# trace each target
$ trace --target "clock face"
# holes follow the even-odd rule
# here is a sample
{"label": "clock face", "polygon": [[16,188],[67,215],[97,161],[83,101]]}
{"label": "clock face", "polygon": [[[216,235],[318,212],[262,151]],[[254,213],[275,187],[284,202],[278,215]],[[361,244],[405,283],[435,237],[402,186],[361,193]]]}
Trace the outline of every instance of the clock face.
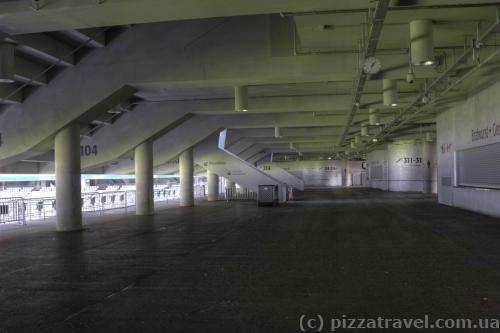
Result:
{"label": "clock face", "polygon": [[380,60],[374,57],[370,57],[366,59],[363,68],[364,72],[368,74],[375,74],[379,72],[381,68],[381,64]]}

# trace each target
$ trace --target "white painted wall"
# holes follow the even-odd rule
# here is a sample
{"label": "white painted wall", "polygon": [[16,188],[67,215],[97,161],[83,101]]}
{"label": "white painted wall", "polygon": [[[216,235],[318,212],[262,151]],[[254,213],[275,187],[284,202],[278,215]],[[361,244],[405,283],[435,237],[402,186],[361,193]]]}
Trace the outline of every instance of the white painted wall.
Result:
{"label": "white painted wall", "polygon": [[[384,190],[404,192],[420,192],[424,191],[426,184],[430,181],[430,184],[432,193],[437,193],[437,184],[436,180],[437,176],[436,147],[434,143],[424,142],[420,142],[412,140],[388,144],[386,150],[379,150],[369,153],[367,157],[367,165],[369,170],[370,184],[371,187]],[[430,174],[430,180],[427,175]]]}
{"label": "white painted wall", "polygon": [[303,180],[282,168],[274,163],[265,163],[258,165],[258,169],[287,185],[302,191],[304,190],[304,184]]}
{"label": "white painted wall", "polygon": [[[320,160],[316,161],[304,161],[278,162],[272,163],[278,166],[303,180],[305,186],[322,186],[329,187],[342,186],[342,161],[338,160]],[[349,173],[348,177],[353,181],[353,185],[358,186],[366,185],[366,169],[365,171],[363,161],[349,161]]]}
{"label": "white painted wall", "polygon": [[377,150],[368,154],[367,159],[367,165],[369,184],[370,187],[386,191],[389,190],[388,171],[388,150]]}
{"label": "white painted wall", "polygon": [[[500,92],[500,82],[469,98],[462,104],[444,112],[437,117],[438,177],[439,202],[445,204],[500,217],[500,190],[469,187],[457,187],[455,179],[455,153],[461,150],[500,142],[500,136],[490,132],[487,138],[472,141],[472,131],[484,129],[489,129],[500,123],[500,106],[498,99]],[[448,184],[451,177],[451,186]],[[500,164],[498,168],[500,173]]]}

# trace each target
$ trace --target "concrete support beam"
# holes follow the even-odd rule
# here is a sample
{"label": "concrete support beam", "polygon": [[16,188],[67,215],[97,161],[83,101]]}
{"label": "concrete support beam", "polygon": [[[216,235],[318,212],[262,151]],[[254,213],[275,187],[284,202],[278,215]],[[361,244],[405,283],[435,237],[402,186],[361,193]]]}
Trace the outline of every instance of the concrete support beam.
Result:
{"label": "concrete support beam", "polygon": [[153,162],[152,141],[146,141],[135,148],[135,157],[136,189],[136,215],[154,215],[153,171]]}
{"label": "concrete support beam", "polygon": [[80,132],[79,125],[74,124],[68,126],[57,133],[55,137],[54,148],[55,146],[55,157],[56,195],[56,201],[57,221],[56,225],[57,231],[76,231],[82,229],[81,195],[80,158]]}
{"label": "concrete support beam", "polygon": [[73,50],[70,46],[59,41],[46,34],[28,34],[24,35],[18,35],[12,38],[19,44],[16,47],[16,52],[28,56],[38,58],[49,63],[53,63],[58,62],[58,66],[72,67],[75,63],[73,54],[71,54]]}
{"label": "concrete support beam", "polygon": [[180,185],[180,206],[186,207],[194,206],[194,198],[193,179],[194,163],[193,154],[193,150],[194,149],[190,148],[185,151],[179,156],[179,163]]}
{"label": "concrete support beam", "polygon": [[95,28],[91,28],[93,29],[69,30],[61,31],[60,33],[77,42],[81,44],[85,44],[89,47],[100,48],[105,46],[106,39],[105,32],[101,29]]}
{"label": "concrete support beam", "polygon": [[348,187],[352,186],[352,179],[350,170],[349,159],[347,158],[343,158],[342,161],[342,186]]}
{"label": "concrete support beam", "polygon": [[40,86],[46,84],[48,80],[46,74],[41,74],[46,68],[46,66],[30,61],[22,57],[16,57],[15,60],[14,79],[19,82],[24,83],[28,83],[31,85],[36,85]]}
{"label": "concrete support beam", "polygon": [[219,176],[209,170],[207,170],[208,194],[208,201],[217,201],[219,197]]}
{"label": "concrete support beam", "polygon": [[[23,101],[23,94],[22,90],[18,91],[16,91],[18,87],[20,87],[16,84],[2,83],[0,83],[0,104],[15,104],[22,103]],[[16,92],[14,93],[15,90]]]}

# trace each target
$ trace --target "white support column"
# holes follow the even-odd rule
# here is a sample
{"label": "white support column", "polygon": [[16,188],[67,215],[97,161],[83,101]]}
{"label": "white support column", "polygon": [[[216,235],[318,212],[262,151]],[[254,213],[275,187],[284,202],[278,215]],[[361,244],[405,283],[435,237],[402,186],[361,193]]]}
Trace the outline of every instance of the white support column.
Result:
{"label": "white support column", "polygon": [[145,141],[135,148],[134,154],[136,181],[136,215],[154,215],[153,170],[153,150],[151,141]]}
{"label": "white support column", "polygon": [[209,170],[207,170],[207,177],[208,197],[208,201],[217,201],[219,197],[219,176]]}
{"label": "white support column", "polygon": [[193,149],[191,148],[180,154],[179,160],[180,186],[180,206],[194,206],[194,200],[193,177],[194,166],[193,157]]}
{"label": "white support column", "polygon": [[342,161],[342,186],[347,187],[352,186],[352,181],[350,169],[349,159],[347,158],[343,158]]}
{"label": "white support column", "polygon": [[56,198],[56,208],[57,218],[56,227],[57,231],[77,231],[82,229],[81,192],[81,172],[80,149],[80,129],[78,124],[72,124],[63,129],[56,134],[54,143],[55,153]]}

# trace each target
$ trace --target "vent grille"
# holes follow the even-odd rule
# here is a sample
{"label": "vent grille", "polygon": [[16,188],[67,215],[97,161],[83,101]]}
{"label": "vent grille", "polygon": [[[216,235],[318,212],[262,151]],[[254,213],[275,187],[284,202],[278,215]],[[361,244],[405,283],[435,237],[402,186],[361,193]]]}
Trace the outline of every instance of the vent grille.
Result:
{"label": "vent grille", "polygon": [[495,143],[478,147],[457,151],[457,183],[460,186],[491,188],[500,188],[500,143]]}

